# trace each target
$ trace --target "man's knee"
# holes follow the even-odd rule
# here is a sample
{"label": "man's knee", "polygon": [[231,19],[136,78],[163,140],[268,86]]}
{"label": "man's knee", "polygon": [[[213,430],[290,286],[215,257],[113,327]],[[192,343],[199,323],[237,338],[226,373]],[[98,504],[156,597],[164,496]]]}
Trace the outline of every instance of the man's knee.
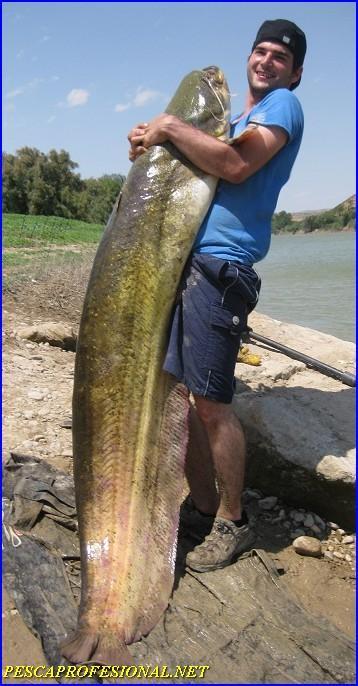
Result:
{"label": "man's knee", "polygon": [[231,405],[207,399],[200,396],[194,396],[196,412],[198,416],[205,426],[222,420],[228,417],[232,412]]}

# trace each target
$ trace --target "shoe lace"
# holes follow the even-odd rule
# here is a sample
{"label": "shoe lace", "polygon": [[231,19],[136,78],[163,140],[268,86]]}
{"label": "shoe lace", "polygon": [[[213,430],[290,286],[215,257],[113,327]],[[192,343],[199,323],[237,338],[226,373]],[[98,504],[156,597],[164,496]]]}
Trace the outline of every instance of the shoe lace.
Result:
{"label": "shoe lace", "polygon": [[231,534],[232,536],[232,530],[230,526],[224,522],[219,521],[221,522],[215,522],[215,530],[222,534],[226,535],[227,534]]}
{"label": "shoe lace", "polygon": [[202,549],[203,548],[212,550],[220,544],[220,539],[216,535],[217,533],[224,536],[230,534],[232,537],[233,533],[230,526],[224,522],[220,521],[215,521],[212,529],[210,533],[206,537],[204,541],[201,545]]}

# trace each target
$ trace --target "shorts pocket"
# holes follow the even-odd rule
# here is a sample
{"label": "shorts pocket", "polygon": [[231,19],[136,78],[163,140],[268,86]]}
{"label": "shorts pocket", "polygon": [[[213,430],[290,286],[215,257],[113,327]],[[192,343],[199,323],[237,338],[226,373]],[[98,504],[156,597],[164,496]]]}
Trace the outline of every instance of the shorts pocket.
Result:
{"label": "shorts pocket", "polygon": [[242,302],[241,312],[234,313],[226,307],[218,305],[212,305],[210,312],[210,322],[212,327],[216,327],[227,330],[232,336],[238,336],[246,327],[246,323],[247,319],[246,314],[246,307]]}
{"label": "shorts pocket", "polygon": [[238,352],[240,344],[241,333],[246,327],[246,306],[242,302],[242,308],[236,308],[235,312],[219,305],[212,305],[210,309],[210,329],[206,348],[205,363],[206,367],[221,374],[223,378],[230,379],[230,384],[233,376]]}

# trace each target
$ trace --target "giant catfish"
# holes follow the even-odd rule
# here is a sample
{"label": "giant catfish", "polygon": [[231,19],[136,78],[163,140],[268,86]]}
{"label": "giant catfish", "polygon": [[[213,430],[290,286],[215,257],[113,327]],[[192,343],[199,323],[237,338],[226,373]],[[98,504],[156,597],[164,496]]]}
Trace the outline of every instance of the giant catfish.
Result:
{"label": "giant catfish", "polygon": [[[120,201],[116,203],[95,257],[83,308],[76,357],[73,403],[73,438],[75,483],[81,550],[82,588],[77,632],[62,645],[62,654],[73,663],[131,664],[126,646],[149,632],[156,624],[167,606],[173,584],[179,511],[183,488],[184,463],[188,437],[188,391],[174,377],[162,371],[170,319],[180,277],[197,232],[215,193],[217,179],[197,169],[170,143],[151,148],[135,161],[127,178]],[[229,131],[229,90],[223,74],[216,66],[192,72],[184,78],[166,111],[209,134],[226,141]]]}

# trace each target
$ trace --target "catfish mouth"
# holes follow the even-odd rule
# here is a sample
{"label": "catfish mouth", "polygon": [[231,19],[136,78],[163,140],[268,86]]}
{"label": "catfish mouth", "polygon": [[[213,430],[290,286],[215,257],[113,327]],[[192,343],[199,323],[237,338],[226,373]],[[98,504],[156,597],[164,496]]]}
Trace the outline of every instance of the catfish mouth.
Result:
{"label": "catfish mouth", "polygon": [[223,91],[225,90],[226,82],[223,72],[217,66],[209,66],[202,70],[203,75],[202,75],[201,79],[209,88],[219,103],[220,109],[217,116],[212,110],[210,110],[213,117],[219,122],[225,122],[227,118],[227,111],[225,105],[225,99]]}

